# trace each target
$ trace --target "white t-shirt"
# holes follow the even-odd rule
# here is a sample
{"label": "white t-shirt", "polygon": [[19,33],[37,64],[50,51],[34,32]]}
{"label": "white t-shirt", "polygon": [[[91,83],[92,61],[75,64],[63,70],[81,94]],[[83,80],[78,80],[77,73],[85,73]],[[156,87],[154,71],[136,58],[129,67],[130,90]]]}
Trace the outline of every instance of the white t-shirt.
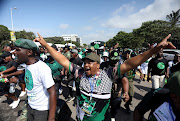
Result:
{"label": "white t-shirt", "polygon": [[148,73],[148,67],[149,61],[153,58],[149,58],[147,61],[141,64],[141,69],[142,73],[147,75]]}
{"label": "white t-shirt", "polygon": [[41,110],[49,110],[49,94],[47,90],[47,89],[51,87],[55,84],[52,77],[51,70],[48,65],[43,62],[39,60],[39,61],[31,65],[27,65],[25,71],[25,79],[27,91],[28,99],[28,103],[32,109]]}
{"label": "white t-shirt", "polygon": [[169,61],[168,64],[169,70],[169,74],[171,74],[171,67],[177,64],[178,63],[174,63],[174,61]]}

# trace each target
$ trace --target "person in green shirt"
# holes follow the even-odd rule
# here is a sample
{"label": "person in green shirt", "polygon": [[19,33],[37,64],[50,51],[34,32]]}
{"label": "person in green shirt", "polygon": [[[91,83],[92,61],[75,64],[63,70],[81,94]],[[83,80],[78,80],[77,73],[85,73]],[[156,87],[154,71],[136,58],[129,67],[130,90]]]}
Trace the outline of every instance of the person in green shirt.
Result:
{"label": "person in green shirt", "polygon": [[[45,61],[48,66],[49,66],[52,71],[52,76],[54,80],[55,84],[56,91],[57,97],[58,99],[59,95],[59,90],[61,87],[61,71],[63,67],[63,66],[60,65],[57,61],[52,58],[52,56],[48,55],[48,57]],[[54,45],[50,46],[52,47],[57,51],[58,50],[56,46],[57,45]]]}

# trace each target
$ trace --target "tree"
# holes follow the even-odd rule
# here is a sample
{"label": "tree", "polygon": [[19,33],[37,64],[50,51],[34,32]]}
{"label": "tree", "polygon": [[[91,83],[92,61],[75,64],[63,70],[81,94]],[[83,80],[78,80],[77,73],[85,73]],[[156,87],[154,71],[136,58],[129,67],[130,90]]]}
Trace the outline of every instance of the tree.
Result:
{"label": "tree", "polygon": [[5,26],[4,25],[0,25],[0,43],[1,47],[0,45],[0,50],[2,50],[4,46],[4,45],[9,44],[10,38],[10,33],[9,29]]}
{"label": "tree", "polygon": [[111,39],[107,42],[106,43],[107,46],[109,47],[113,47],[117,42],[119,43],[119,47],[122,48],[132,48],[132,49],[136,48],[140,48],[142,44],[144,41],[144,40],[141,36],[141,38],[137,36],[136,36],[132,33],[128,33],[121,31],[119,32],[118,32],[116,36],[113,37],[113,39]]}
{"label": "tree", "polygon": [[[179,44],[180,36],[180,27],[174,26],[175,27],[171,27],[171,24],[169,22],[160,20],[153,20],[155,21],[150,21],[142,23],[141,27],[137,29],[134,29],[133,32],[134,35],[140,37],[144,38],[144,41],[147,45],[147,43],[151,44],[154,43],[158,43],[165,37],[169,34],[172,34],[171,38],[167,41],[171,41],[178,49],[180,46],[180,42]],[[143,45],[145,45],[144,43]]]}
{"label": "tree", "polygon": [[178,26],[179,26],[180,20],[180,9],[175,12],[173,10],[172,13],[166,16],[166,17],[169,21],[171,25],[171,27]]}
{"label": "tree", "polygon": [[106,46],[108,47],[112,47],[116,44],[113,42],[115,42],[112,38],[110,39],[106,42]]}
{"label": "tree", "polygon": [[61,37],[49,37],[44,39],[47,40],[45,41],[55,44],[63,44],[61,43],[65,40]]}
{"label": "tree", "polygon": [[83,44],[83,47],[87,47],[87,44]]}
{"label": "tree", "polygon": [[23,31],[16,31],[15,33],[16,39],[19,39],[20,38],[32,40],[35,39],[36,36],[35,35],[33,32],[26,32],[23,28]]}
{"label": "tree", "polygon": [[133,34],[136,36],[141,37],[145,39],[145,42],[152,44],[153,43],[157,43],[159,42],[170,33],[171,33],[170,30],[171,28],[169,22],[164,21],[160,20],[153,20],[155,21],[150,21],[142,23],[141,27],[137,29],[135,29],[133,30]]}
{"label": "tree", "polygon": [[0,25],[0,44],[2,41],[9,40],[10,40],[10,33],[9,29],[5,26],[4,25]]}

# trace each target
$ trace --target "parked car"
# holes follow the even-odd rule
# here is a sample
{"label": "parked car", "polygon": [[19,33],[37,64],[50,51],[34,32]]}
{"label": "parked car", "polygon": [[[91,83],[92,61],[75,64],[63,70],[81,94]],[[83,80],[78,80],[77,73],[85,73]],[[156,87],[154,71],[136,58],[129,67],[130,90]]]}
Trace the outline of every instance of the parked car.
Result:
{"label": "parked car", "polygon": [[174,59],[175,54],[180,54],[180,50],[176,49],[164,49],[163,52],[163,56],[169,61]]}

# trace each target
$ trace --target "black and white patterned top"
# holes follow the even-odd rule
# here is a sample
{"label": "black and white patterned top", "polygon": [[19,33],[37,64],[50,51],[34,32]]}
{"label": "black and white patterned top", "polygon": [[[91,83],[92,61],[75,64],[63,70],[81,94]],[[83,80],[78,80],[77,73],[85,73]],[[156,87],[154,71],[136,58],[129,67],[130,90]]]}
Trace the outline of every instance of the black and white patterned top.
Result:
{"label": "black and white patterned top", "polygon": [[[89,78],[88,76],[87,78],[83,68],[78,67],[72,63],[71,64],[71,68],[70,70],[73,75],[74,73],[74,75],[76,79],[76,81],[79,81],[79,89],[86,92],[87,93],[91,93],[91,84],[93,84],[93,94],[103,95],[106,94],[110,94],[111,92],[112,85],[113,81],[114,80],[118,78],[119,78],[118,72],[118,70],[120,75],[120,65],[116,64],[116,66],[114,67],[109,68],[101,70],[101,69],[98,71],[96,75]],[[118,67],[119,65],[119,69]]]}

